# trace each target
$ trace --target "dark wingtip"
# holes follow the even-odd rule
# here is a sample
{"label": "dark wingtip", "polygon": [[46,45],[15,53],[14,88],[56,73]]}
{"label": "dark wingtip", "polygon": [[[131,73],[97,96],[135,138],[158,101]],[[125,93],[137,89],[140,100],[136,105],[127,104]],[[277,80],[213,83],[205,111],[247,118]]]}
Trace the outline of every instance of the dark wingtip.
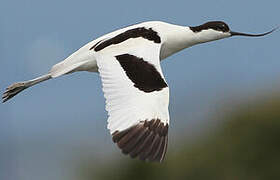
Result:
{"label": "dark wingtip", "polygon": [[158,119],[156,120],[154,119],[149,121],[142,121],[135,125],[125,130],[121,131],[117,131],[112,134],[113,143],[114,141],[124,154],[128,155],[132,158],[139,157],[140,160],[154,162],[163,162],[166,153],[168,138],[168,124],[164,125],[165,124]]}

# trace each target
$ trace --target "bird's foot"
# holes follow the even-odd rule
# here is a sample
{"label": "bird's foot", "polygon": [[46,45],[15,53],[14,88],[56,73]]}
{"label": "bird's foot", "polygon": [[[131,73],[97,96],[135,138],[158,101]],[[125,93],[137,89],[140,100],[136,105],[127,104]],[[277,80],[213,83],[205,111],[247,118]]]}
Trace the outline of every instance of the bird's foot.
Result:
{"label": "bird's foot", "polygon": [[26,83],[24,82],[17,82],[19,83],[15,83],[10,86],[5,89],[7,90],[3,93],[2,97],[2,101],[3,103],[7,101],[16,95],[20,92],[27,88],[26,85]]}

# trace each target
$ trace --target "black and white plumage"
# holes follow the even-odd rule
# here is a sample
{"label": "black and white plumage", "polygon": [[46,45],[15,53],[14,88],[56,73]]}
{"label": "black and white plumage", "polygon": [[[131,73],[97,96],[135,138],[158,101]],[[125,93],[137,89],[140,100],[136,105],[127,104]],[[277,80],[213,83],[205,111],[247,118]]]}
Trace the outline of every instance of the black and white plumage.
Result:
{"label": "black and white plumage", "polygon": [[4,103],[5,102],[23,90],[34,85],[52,78],[78,71],[82,71],[99,72],[102,82],[104,95],[106,100],[106,109],[108,112],[108,127],[114,141],[124,154],[128,154],[132,157],[138,157],[143,160],[156,161],[162,162],[166,154],[168,138],[169,118],[168,106],[169,104],[169,89],[161,69],[160,61],[173,54],[181,50],[197,44],[229,37],[237,35],[246,36],[262,36],[270,33],[275,30],[262,34],[253,35],[230,31],[229,27],[224,22],[218,21],[214,21],[203,24],[199,26],[188,27],[175,25],[157,21],[152,21],[130,26],[110,33],[90,42],[71,55],[61,62],[53,66],[48,74],[42,76],[32,80],[16,83],[7,88],[2,97]]}

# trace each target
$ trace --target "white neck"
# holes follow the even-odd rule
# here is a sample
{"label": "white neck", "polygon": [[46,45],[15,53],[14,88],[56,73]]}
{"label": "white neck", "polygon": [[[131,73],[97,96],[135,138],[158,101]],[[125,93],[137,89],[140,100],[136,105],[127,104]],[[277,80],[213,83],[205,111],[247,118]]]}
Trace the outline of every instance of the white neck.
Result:
{"label": "white neck", "polygon": [[161,49],[161,59],[164,59],[169,56],[183,49],[187,48],[196,44],[199,43],[195,37],[195,34],[187,27],[186,27],[174,25],[170,26],[166,26],[169,28],[165,28],[165,30],[166,31],[162,32],[164,38],[164,42]]}
{"label": "white neck", "polygon": [[202,30],[204,31],[194,33],[189,27],[174,25],[169,24],[169,25],[164,27],[164,31],[160,31],[160,33],[164,38],[163,42],[164,42],[162,46],[161,51],[160,59],[162,60],[171,55],[181,50],[192,46],[198,44],[216,40],[221,39],[227,37],[221,32],[217,32],[213,30],[209,29],[210,30]]}

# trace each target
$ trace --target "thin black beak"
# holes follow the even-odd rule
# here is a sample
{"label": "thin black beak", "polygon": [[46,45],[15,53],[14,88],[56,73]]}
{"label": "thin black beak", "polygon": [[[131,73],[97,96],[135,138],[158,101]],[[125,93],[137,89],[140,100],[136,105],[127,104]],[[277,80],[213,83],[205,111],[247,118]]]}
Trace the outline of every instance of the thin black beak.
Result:
{"label": "thin black beak", "polygon": [[268,32],[260,34],[252,34],[242,33],[238,32],[230,31],[231,36],[244,36],[257,37],[264,36],[269,34],[273,32],[279,28],[278,26],[277,28],[275,28]]}

